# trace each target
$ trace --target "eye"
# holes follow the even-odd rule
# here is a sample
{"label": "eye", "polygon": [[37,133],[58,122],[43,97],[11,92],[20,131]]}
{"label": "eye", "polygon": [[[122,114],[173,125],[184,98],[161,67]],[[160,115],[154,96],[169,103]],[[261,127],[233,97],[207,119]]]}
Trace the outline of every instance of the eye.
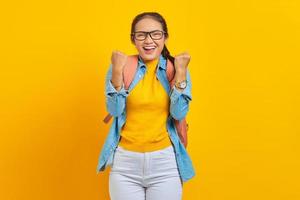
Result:
{"label": "eye", "polygon": [[155,32],[151,34],[153,35],[151,36],[158,37],[156,36],[161,36],[163,34],[160,32]]}
{"label": "eye", "polygon": [[145,35],[145,33],[139,32],[140,33],[136,33],[135,36],[138,37],[144,37]]}
{"label": "eye", "polygon": [[158,40],[162,38],[163,36],[163,31],[157,30],[152,32],[151,31],[151,35],[152,39],[154,39]]}

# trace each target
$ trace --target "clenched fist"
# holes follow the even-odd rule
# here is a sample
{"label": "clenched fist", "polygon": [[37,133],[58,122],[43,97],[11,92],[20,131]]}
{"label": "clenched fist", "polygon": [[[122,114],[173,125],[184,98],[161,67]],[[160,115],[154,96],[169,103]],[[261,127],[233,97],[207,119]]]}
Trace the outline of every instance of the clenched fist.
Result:
{"label": "clenched fist", "polygon": [[185,52],[175,56],[174,64],[175,66],[176,71],[183,72],[185,72],[190,61],[191,57],[187,52]]}
{"label": "clenched fist", "polygon": [[116,51],[116,50],[112,52],[111,60],[112,66],[112,76],[111,81],[114,86],[117,90],[120,90],[123,83],[123,69],[126,63],[127,59],[127,55],[119,51]]}
{"label": "clenched fist", "polygon": [[113,67],[113,71],[115,71],[122,72],[127,60],[127,55],[119,51],[116,50],[112,52],[111,60]]}

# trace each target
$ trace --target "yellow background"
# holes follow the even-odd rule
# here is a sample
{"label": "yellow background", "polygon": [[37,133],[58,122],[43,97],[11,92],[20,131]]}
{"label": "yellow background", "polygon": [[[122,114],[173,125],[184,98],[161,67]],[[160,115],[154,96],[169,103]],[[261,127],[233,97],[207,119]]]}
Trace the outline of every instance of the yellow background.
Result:
{"label": "yellow background", "polygon": [[195,166],[196,176],[184,185],[184,200],[293,200],[300,199],[299,173],[300,165],[299,155],[300,111],[300,59],[300,4],[298,0],[255,0],[199,1],[195,0],[175,1],[139,1],[135,0],[117,1],[24,1],[2,2],[0,8],[1,14],[0,92],[0,200],[69,200],[108,200],[108,171],[95,175],[98,156],[109,127],[101,122],[106,113],[104,99],[104,77],[110,62],[111,51],[117,49],[129,54],[137,52],[129,39],[130,25],[134,16],[143,11],[159,11],[166,19],[169,27],[170,35],[168,46],[173,56],[186,50],[191,54],[190,69],[193,83],[192,90],[193,98],[188,116],[190,128],[188,150]]}

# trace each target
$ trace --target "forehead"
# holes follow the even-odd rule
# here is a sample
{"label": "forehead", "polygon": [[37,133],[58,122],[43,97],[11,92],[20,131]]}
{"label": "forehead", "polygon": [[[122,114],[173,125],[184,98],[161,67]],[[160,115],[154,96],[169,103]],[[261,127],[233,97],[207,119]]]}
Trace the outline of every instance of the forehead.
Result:
{"label": "forehead", "polygon": [[145,18],[141,20],[135,25],[135,31],[145,31],[147,32],[155,30],[162,30],[162,26],[161,23],[151,18]]}

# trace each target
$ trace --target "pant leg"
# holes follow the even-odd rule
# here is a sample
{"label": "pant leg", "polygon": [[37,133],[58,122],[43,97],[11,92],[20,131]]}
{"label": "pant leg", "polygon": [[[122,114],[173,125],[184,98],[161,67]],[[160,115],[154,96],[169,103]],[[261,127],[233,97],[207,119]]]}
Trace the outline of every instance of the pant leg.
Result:
{"label": "pant leg", "polygon": [[109,189],[110,199],[113,200],[145,200],[145,188],[138,183],[133,179],[122,174],[116,173],[114,173],[109,175]]}
{"label": "pant leg", "polygon": [[146,194],[146,200],[182,200],[183,185],[179,173],[176,161],[175,153],[172,145],[170,147],[154,152],[149,155],[149,159],[148,176],[146,180],[147,185]]}
{"label": "pant leg", "polygon": [[173,176],[175,177],[169,177],[162,180],[148,187],[146,191],[146,200],[181,200],[182,198],[182,188],[181,181],[179,177]]}
{"label": "pant leg", "polygon": [[143,154],[141,153],[126,151],[122,147],[117,147],[111,168],[109,176],[109,192],[111,200],[145,200],[145,188],[142,184],[142,174],[143,158]]}

